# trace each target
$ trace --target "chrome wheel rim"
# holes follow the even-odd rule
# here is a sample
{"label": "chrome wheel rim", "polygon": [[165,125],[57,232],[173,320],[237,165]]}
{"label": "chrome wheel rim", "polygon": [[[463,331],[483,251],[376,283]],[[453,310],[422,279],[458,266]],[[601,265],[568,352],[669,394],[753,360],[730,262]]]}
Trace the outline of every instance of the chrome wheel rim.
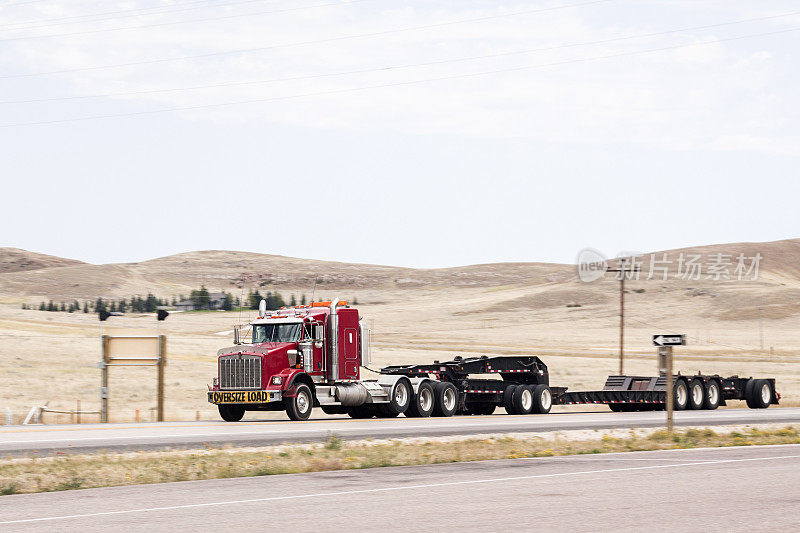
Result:
{"label": "chrome wheel rim", "polygon": [[541,405],[545,410],[549,410],[551,406],[552,400],[551,391],[547,388],[542,391],[541,396]]}
{"label": "chrome wheel rim", "polygon": [[299,412],[304,413],[308,411],[310,404],[309,400],[308,395],[304,390],[298,394],[297,399],[297,407]]}
{"label": "chrome wheel rim", "polygon": [[676,392],[676,398],[677,402],[679,405],[683,405],[686,403],[687,397],[687,393],[685,387],[681,386],[678,386]]}
{"label": "chrome wheel rim", "polygon": [[698,384],[693,385],[692,394],[694,403],[699,405],[703,399],[703,390],[702,385]]}
{"label": "chrome wheel rim", "polygon": [[771,392],[769,384],[765,384],[762,386],[761,393],[761,397],[764,404],[769,404],[771,399]]}
{"label": "chrome wheel rim", "polygon": [[718,401],[719,396],[719,392],[718,388],[716,384],[711,384],[708,389],[708,396],[710,405],[715,405]]}
{"label": "chrome wheel rim", "polygon": [[406,405],[408,401],[408,397],[407,388],[404,384],[399,384],[395,386],[394,396],[394,400],[397,406],[401,407]]}
{"label": "chrome wheel rim", "polygon": [[531,391],[528,389],[524,389],[521,396],[521,400],[522,410],[526,411],[530,410],[533,402],[532,397]]}
{"label": "chrome wheel rim", "polygon": [[445,408],[449,411],[455,409],[456,399],[455,392],[453,388],[449,387],[444,391],[443,397],[443,401]]}
{"label": "chrome wheel rim", "polygon": [[432,409],[433,402],[433,395],[431,390],[425,387],[419,394],[419,404],[422,411],[426,412]]}

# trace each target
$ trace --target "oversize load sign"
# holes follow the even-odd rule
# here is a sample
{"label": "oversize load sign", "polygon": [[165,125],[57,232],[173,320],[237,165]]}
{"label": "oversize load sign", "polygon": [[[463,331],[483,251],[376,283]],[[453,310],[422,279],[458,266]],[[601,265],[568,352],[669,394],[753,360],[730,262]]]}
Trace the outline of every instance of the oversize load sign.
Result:
{"label": "oversize load sign", "polygon": [[653,342],[655,346],[680,346],[686,344],[684,334],[661,334],[659,335],[653,335]]}
{"label": "oversize load sign", "polygon": [[234,404],[257,403],[265,403],[271,401],[272,397],[271,393],[266,391],[214,391],[208,393],[208,402],[216,404]]}

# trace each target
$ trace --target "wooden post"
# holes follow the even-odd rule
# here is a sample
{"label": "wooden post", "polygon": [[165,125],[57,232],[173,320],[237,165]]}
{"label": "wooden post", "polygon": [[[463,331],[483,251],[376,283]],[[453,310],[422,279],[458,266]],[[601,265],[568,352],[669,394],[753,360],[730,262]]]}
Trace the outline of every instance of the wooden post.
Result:
{"label": "wooden post", "polygon": [[661,348],[664,350],[666,371],[666,401],[667,423],[667,430],[670,434],[673,432],[674,388],[672,346],[666,346]]}
{"label": "wooden post", "polygon": [[157,415],[158,421],[164,422],[164,371],[166,364],[166,335],[159,335],[159,349],[158,366],[157,389]]}
{"label": "wooden post", "polygon": [[108,389],[109,382],[108,377],[109,347],[109,337],[106,335],[102,335],[102,353],[103,359],[100,364],[101,364],[101,423],[108,423],[109,418]]}

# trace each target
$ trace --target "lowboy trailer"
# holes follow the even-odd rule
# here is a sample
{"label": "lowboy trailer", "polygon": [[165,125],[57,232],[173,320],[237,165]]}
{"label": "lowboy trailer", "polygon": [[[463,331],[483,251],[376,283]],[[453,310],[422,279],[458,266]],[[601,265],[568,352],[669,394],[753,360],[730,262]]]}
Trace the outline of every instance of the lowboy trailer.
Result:
{"label": "lowboy trailer", "polygon": [[[234,336],[236,345],[218,351],[218,373],[208,391],[208,402],[218,405],[221,417],[227,421],[238,421],[249,411],[285,411],[292,420],[307,420],[315,406],[328,414],[346,414],[354,418],[452,416],[456,414],[491,414],[500,406],[510,414],[549,413],[553,405],[606,404],[614,411],[664,410],[666,399],[665,377],[609,376],[603,389],[594,391],[568,391],[567,387],[551,386],[547,365],[536,356],[472,357],[428,364],[397,365],[381,368],[377,380],[360,379],[360,369],[370,364],[369,329],[354,308],[337,299],[267,313],[265,302],[260,305],[260,316],[252,322],[251,343],[241,344],[237,329]],[[700,374],[684,375],[674,375],[674,409],[714,409],[730,400],[745,400],[749,408],[765,408],[780,401],[773,378],[759,379]]]}

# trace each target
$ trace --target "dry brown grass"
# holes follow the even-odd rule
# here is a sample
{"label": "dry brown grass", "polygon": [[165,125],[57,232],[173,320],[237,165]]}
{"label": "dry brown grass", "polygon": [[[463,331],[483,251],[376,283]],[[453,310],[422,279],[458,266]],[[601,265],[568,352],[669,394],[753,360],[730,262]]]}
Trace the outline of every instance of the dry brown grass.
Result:
{"label": "dry brown grass", "polygon": [[279,446],[243,450],[231,449],[209,449],[189,451],[153,452],[12,459],[0,460],[0,494],[56,491],[83,488],[309,472],[501,459],[511,459],[583,454],[686,448],[783,444],[800,444],[800,429],[794,426],[777,429],[749,428],[720,434],[710,429],[688,429],[670,434],[662,430],[640,433],[633,431],[624,436],[604,435],[598,438],[567,439],[561,436],[515,438],[507,437],[460,439],[445,441],[391,441],[387,443],[347,443],[332,435],[326,443],[311,445]]}

